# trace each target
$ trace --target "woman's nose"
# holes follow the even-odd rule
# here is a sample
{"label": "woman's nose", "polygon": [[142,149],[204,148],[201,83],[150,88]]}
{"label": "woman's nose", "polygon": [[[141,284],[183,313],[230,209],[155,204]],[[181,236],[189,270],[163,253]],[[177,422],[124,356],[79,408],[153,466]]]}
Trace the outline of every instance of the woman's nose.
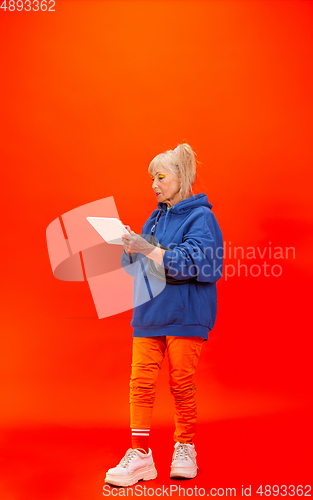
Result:
{"label": "woman's nose", "polygon": [[157,181],[155,178],[152,185],[152,189],[156,190],[155,189],[156,186],[157,188]]}

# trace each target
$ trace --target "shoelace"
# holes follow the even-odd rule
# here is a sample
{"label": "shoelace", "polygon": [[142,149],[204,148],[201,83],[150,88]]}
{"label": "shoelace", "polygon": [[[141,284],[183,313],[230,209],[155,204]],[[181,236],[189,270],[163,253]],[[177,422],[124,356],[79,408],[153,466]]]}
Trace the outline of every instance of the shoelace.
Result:
{"label": "shoelace", "polygon": [[199,468],[195,461],[189,454],[188,447],[186,444],[180,443],[176,450],[175,451],[173,456],[173,460],[188,460],[189,457],[197,466],[197,469],[200,469]]}
{"label": "shoelace", "polygon": [[187,460],[189,455],[188,451],[188,447],[184,444],[180,443],[178,447],[176,449],[174,453],[173,459],[176,460]]}
{"label": "shoelace", "polygon": [[125,455],[122,459],[119,464],[121,467],[126,468],[129,464],[132,459],[136,456],[136,452],[132,449],[128,449]]}

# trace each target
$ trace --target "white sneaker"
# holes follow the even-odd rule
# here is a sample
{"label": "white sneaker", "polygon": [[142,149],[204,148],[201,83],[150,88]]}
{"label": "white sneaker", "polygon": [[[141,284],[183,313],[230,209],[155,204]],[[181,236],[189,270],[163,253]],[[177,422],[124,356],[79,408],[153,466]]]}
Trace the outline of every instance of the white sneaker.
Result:
{"label": "white sneaker", "polygon": [[154,479],[157,477],[157,472],[155,468],[151,451],[149,448],[148,453],[144,453],[137,449],[132,449],[130,448],[117,466],[108,470],[105,478],[105,482],[116,486],[130,486],[136,483],[140,480],[145,480],[143,481]]}
{"label": "white sneaker", "polygon": [[170,477],[173,478],[179,477],[188,478],[193,478],[197,476],[197,472],[196,453],[194,445],[181,443],[177,442],[174,448],[173,458],[171,468]]}

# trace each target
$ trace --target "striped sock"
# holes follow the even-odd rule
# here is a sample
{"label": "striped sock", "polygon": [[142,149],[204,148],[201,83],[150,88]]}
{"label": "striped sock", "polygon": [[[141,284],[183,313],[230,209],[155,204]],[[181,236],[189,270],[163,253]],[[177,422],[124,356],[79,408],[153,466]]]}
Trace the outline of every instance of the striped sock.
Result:
{"label": "striped sock", "polygon": [[133,449],[137,449],[139,448],[145,450],[147,454],[149,449],[148,445],[150,429],[131,429],[132,431],[132,447]]}

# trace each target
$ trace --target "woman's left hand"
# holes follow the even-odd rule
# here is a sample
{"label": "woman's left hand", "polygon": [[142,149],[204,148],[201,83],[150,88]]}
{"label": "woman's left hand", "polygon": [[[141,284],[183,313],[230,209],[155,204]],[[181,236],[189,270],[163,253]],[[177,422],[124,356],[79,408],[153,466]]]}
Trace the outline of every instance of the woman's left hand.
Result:
{"label": "woman's left hand", "polygon": [[139,235],[135,233],[127,226],[128,230],[130,234],[126,234],[122,235],[122,239],[124,246],[128,253],[141,253],[145,255],[153,250],[154,246],[150,244],[143,238]]}

